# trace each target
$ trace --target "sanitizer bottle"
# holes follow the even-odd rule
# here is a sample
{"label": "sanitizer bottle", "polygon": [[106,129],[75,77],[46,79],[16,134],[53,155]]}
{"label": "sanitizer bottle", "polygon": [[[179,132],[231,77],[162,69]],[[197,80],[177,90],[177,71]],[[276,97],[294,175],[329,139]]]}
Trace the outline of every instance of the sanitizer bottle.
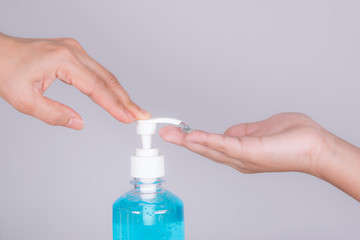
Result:
{"label": "sanitizer bottle", "polygon": [[155,148],[151,145],[152,136],[156,131],[156,123],[164,123],[178,125],[182,126],[184,131],[188,131],[190,129],[180,121],[175,119],[165,118],[154,118],[156,119],[142,120],[137,121],[137,134],[141,135],[142,144],[142,148],[138,148],[135,155],[131,159],[131,173],[133,189],[126,193],[114,202],[113,209],[113,240],[184,240],[184,213],[182,200],[169,191],[163,188],[164,183],[164,156],[159,154],[159,150]]}

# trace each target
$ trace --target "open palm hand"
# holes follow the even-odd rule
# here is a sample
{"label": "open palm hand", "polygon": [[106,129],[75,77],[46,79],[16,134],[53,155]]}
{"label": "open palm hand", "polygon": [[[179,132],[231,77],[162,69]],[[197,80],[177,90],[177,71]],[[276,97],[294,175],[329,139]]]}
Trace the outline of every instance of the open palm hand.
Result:
{"label": "open palm hand", "polygon": [[244,123],[233,126],[226,130],[224,134],[215,134],[197,130],[188,134],[183,133],[180,128],[168,126],[160,130],[160,135],[164,140],[184,147],[190,150],[214,161],[228,165],[244,173],[268,172],[279,171],[298,171],[312,173],[316,170],[317,166],[322,154],[322,150],[324,146],[324,136],[328,132],[306,115],[297,113],[282,113],[273,116],[266,120],[253,123]]}

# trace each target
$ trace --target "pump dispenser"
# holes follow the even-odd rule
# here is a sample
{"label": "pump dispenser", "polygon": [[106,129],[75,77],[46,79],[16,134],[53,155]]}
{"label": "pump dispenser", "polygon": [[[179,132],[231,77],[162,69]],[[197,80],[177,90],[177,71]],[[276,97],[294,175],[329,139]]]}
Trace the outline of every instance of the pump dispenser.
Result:
{"label": "pump dispenser", "polygon": [[182,200],[169,191],[163,188],[165,171],[164,164],[164,156],[160,154],[158,149],[152,147],[152,137],[156,132],[157,124],[164,123],[168,124],[179,125],[185,133],[192,130],[179,120],[170,118],[155,118],[153,119],[137,121],[136,132],[141,138],[141,147],[136,149],[136,153],[131,158],[131,175],[134,188],[116,200],[113,206],[113,240],[145,240],[184,240],[183,204]]}
{"label": "pump dispenser", "polygon": [[137,126],[136,128],[137,134],[141,136],[142,148],[138,148],[136,151],[136,155],[131,157],[131,176],[134,178],[159,178],[165,176],[164,165],[164,156],[159,154],[159,150],[156,148],[152,148],[152,135],[156,133],[156,127],[158,123],[163,123],[176,125],[180,125],[182,122],[179,120],[168,118],[156,118],[148,120],[141,120],[137,121]]}

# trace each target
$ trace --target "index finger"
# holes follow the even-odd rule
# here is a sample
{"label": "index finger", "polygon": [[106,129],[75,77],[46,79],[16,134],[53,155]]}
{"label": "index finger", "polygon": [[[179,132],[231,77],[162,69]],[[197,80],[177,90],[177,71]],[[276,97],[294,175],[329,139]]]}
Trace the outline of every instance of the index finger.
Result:
{"label": "index finger", "polygon": [[122,100],[125,107],[136,120],[150,119],[151,115],[150,113],[142,109],[136,104],[132,101],[128,94],[125,90],[121,85],[116,77],[109,71],[103,66],[92,58],[84,51],[86,57],[82,60],[84,65],[98,74],[106,84],[108,88],[112,91],[115,96]]}
{"label": "index finger", "polygon": [[95,72],[80,63],[76,64],[73,63],[69,66],[67,66],[67,74],[64,76],[58,73],[57,77],[62,80],[65,78],[67,82],[73,85],[82,92],[87,95],[96,103],[102,107],[114,117],[120,121],[126,123],[132,123],[136,119],[146,119],[150,117],[150,114],[145,111],[140,109],[135,103],[133,103],[129,96],[118,82],[116,78],[112,80],[112,85],[111,85]]}

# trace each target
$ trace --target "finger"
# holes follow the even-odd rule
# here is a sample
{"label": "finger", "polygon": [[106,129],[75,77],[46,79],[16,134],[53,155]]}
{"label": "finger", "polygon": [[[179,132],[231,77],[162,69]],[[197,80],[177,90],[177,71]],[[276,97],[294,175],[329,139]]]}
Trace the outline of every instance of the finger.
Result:
{"label": "finger", "polygon": [[237,138],[231,137],[224,135],[209,133],[202,131],[195,131],[188,135],[186,140],[189,142],[201,144],[209,147],[221,152],[226,152],[233,151],[234,148],[240,148],[242,144]]}
{"label": "finger", "polygon": [[187,141],[187,134],[183,133],[181,129],[176,127],[169,126],[162,128],[159,132],[160,136],[166,141],[172,143],[182,146],[193,152],[198,154],[206,158],[213,160],[213,161],[227,165],[241,172],[246,173],[250,173],[254,172],[244,168],[244,167],[241,161],[230,157],[223,153],[211,148],[204,145]]}
{"label": "finger", "polygon": [[258,136],[271,135],[280,131],[284,131],[284,130],[292,128],[299,124],[309,124],[313,127],[313,120],[307,116],[303,114],[299,113],[279,113],[281,114],[276,114],[265,120],[257,122],[249,123],[244,123],[236,125],[231,127],[225,131],[225,135],[233,136],[237,137],[248,136]]}
{"label": "finger", "polygon": [[187,135],[186,140],[189,142],[201,144],[220,152],[221,152],[231,158],[245,160],[255,159],[259,156],[258,154],[261,148],[262,141],[262,137],[246,137],[248,136],[240,137],[233,137],[225,135],[209,133],[201,131],[195,131]]}
{"label": "finger", "polygon": [[41,95],[40,95],[35,98],[35,110],[29,114],[51,125],[63,126],[77,130],[82,129],[84,125],[83,121],[79,114],[69,107],[65,105],[50,99]]}
{"label": "finger", "polygon": [[236,137],[247,136],[253,135],[255,132],[259,130],[263,123],[263,121],[259,121],[261,122],[247,123],[243,123],[235,125],[226,130],[224,134],[230,136]]}
{"label": "finger", "polygon": [[135,120],[133,116],[125,107],[126,97],[119,98],[108,86],[106,82],[88,68],[81,64],[71,64],[73,65],[64,67],[64,72],[58,71],[56,77],[68,83],[73,85],[82,92],[87,95],[96,103],[102,107],[114,117],[120,121],[126,123],[131,123]]}
{"label": "finger", "polygon": [[159,134],[166,142],[169,142],[177,145],[184,146],[186,134],[178,127],[168,126],[160,129]]}
{"label": "finger", "polygon": [[195,144],[200,144],[213,149],[220,152],[225,153],[234,151],[235,149],[242,148],[242,142],[237,138],[227,136],[223,135],[209,133],[202,131],[197,130],[192,132],[186,135],[180,128],[176,127],[169,126],[161,129],[159,133],[162,138],[166,141],[182,146],[186,146],[186,144],[194,143]]}
{"label": "finger", "polygon": [[128,112],[135,118],[133,119],[140,120],[147,119],[151,118],[151,114],[148,112],[142,109],[136,104],[132,101],[128,94],[125,90],[121,85],[116,77],[103,66],[99,63],[86,54],[86,58],[83,63],[86,65],[100,76],[107,85],[109,89],[122,103],[125,107]]}
{"label": "finger", "polygon": [[201,144],[185,142],[184,146],[189,150],[202,156],[209,159],[219,163],[226,164],[237,169],[239,169],[239,171],[244,172],[245,170],[242,166],[242,165],[241,161],[230,157],[223,153],[211,148]]}

